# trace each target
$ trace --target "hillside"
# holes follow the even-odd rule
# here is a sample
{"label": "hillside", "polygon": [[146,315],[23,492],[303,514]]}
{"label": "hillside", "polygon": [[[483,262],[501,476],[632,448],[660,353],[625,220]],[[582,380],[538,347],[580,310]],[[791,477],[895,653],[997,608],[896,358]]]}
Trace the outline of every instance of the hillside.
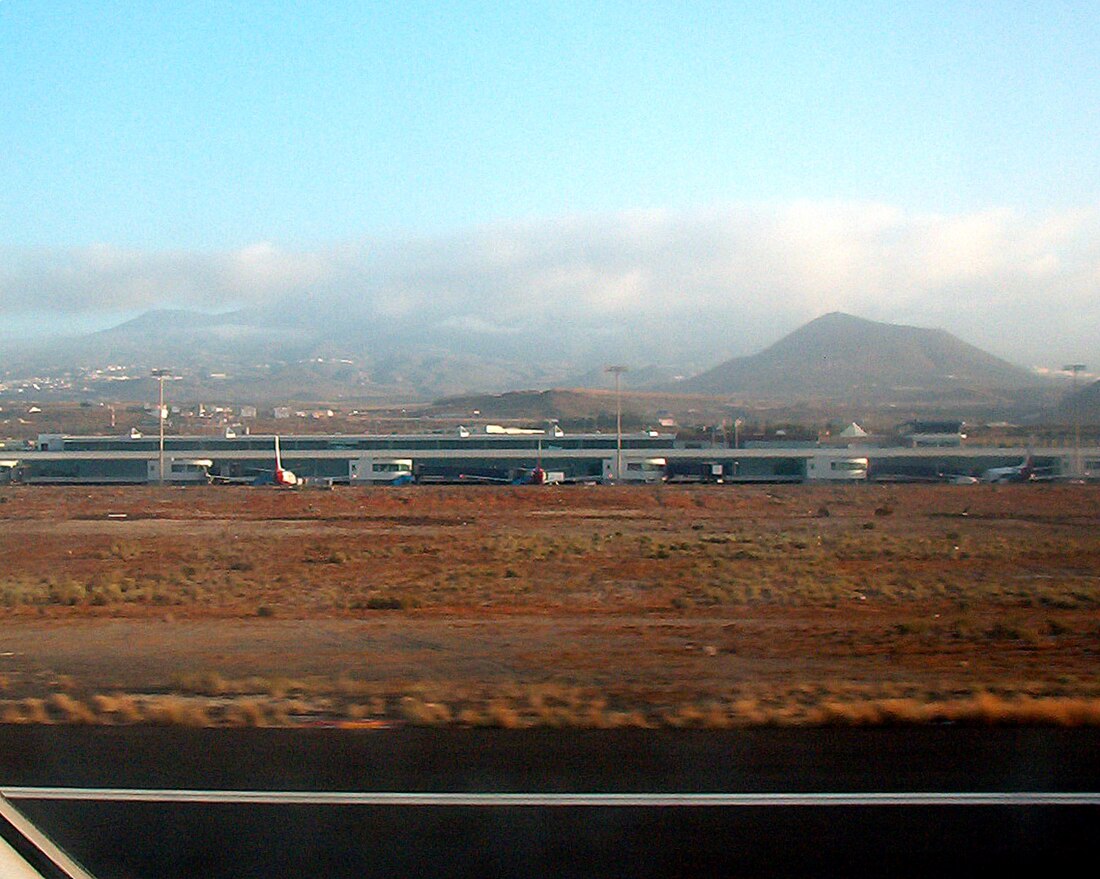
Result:
{"label": "hillside", "polygon": [[[557,421],[570,430],[608,429],[614,426],[616,395],[613,390],[584,388],[555,388],[546,391],[526,390],[495,394],[464,395],[439,399],[424,410],[425,414],[440,417],[445,415],[460,416],[471,419],[474,412],[481,419],[528,421],[533,426],[545,421]],[[621,396],[623,422],[632,429],[655,426],[664,414],[684,423],[719,422],[729,417],[729,408],[720,400],[712,396],[640,391],[622,391]]]}
{"label": "hillside", "polygon": [[788,400],[813,398],[876,401],[892,399],[911,400],[932,395],[949,399],[971,398],[989,399],[1001,392],[1041,386],[1042,381],[1031,373],[966,343],[946,331],[876,322],[837,312],[817,318],[755,355],[731,359],[678,385],[679,391]]}
{"label": "hillside", "polygon": [[1100,381],[1096,381],[1083,387],[1066,397],[1057,408],[1056,415],[1058,420],[1068,424],[1077,422],[1087,425],[1100,425]]}
{"label": "hillside", "polygon": [[[676,396],[676,401],[635,400],[631,410],[652,415],[662,408],[713,421],[714,407],[731,401],[751,408],[853,404],[865,418],[864,407],[900,405],[913,412],[935,410],[997,413],[1014,421],[1053,402],[1039,378],[941,331],[883,324],[837,313],[821,317],[753,356],[734,359],[693,378],[680,380],[692,358],[686,350],[660,361],[621,357],[613,348],[569,353],[571,333],[508,334],[488,344],[476,334],[452,327],[401,327],[351,314],[339,316],[288,305],[213,315],[182,311],[154,311],[107,330],[9,351],[0,361],[0,393],[32,392],[35,399],[149,399],[156,388],[148,373],[152,367],[169,367],[180,379],[173,385],[176,398],[268,403],[296,399],[403,403],[463,395],[495,395],[518,388],[570,388],[606,391],[612,384],[604,368],[609,361],[631,365],[622,382],[623,393],[655,392]],[[598,417],[603,404],[591,397],[581,404],[563,399],[506,401],[531,406],[524,417]],[[497,409],[498,400],[469,408]],[[715,396],[708,404],[690,398]]]}
{"label": "hillside", "polygon": [[484,352],[449,339],[401,338],[375,325],[323,315],[308,318],[295,312],[245,311],[214,315],[191,311],[163,310],[150,312],[112,328],[74,338],[53,340],[10,350],[0,368],[0,382],[44,376],[57,378],[51,385],[36,378],[36,394],[43,396],[55,387],[62,397],[119,398],[148,398],[152,383],[148,371],[153,367],[169,367],[180,377],[176,393],[189,399],[213,398],[230,401],[269,402],[290,399],[381,399],[426,400],[446,394],[508,390],[512,387],[552,384],[565,378],[572,367],[508,350]]}

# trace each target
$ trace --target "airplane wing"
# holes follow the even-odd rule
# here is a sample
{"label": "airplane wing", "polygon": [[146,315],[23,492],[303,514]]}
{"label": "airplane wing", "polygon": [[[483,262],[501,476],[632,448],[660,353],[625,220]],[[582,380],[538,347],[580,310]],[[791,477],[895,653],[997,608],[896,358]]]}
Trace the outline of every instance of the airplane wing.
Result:
{"label": "airplane wing", "polygon": [[459,482],[474,484],[511,484],[512,480],[505,477],[499,477],[471,474],[459,474],[457,478]]}

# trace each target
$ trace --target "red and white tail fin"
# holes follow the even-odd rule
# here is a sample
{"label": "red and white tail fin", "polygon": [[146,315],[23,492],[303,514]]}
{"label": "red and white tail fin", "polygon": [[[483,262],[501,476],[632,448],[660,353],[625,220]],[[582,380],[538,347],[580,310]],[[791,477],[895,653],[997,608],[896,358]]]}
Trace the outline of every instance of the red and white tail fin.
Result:
{"label": "red and white tail fin", "polygon": [[281,458],[279,439],[278,434],[275,437],[275,456],[276,460],[275,473],[275,480],[276,485],[295,486],[300,482],[293,472],[283,468]]}

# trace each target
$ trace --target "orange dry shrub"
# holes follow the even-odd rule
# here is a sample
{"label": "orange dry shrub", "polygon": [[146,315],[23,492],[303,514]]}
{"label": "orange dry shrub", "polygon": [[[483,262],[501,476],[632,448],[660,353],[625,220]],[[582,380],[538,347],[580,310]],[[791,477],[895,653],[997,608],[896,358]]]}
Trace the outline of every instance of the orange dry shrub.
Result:
{"label": "orange dry shrub", "polygon": [[135,697],[125,694],[108,695],[104,694],[95,694],[92,699],[93,707],[100,722],[104,723],[133,724],[141,722],[144,718],[139,702]]}
{"label": "orange dry shrub", "polygon": [[962,722],[1047,724],[1065,726],[1100,725],[1100,699],[1058,698],[1032,698],[1028,697],[1006,698],[983,692],[972,699],[948,703],[939,708],[943,718]]}
{"label": "orange dry shrub", "polygon": [[177,696],[158,696],[144,699],[141,708],[147,722],[163,725],[175,725],[199,727],[212,725],[206,711],[206,707],[203,703]]}
{"label": "orange dry shrub", "polygon": [[22,715],[24,719],[22,722],[37,724],[47,724],[51,722],[51,719],[46,708],[45,700],[38,698],[27,697],[21,701]]}
{"label": "orange dry shrub", "polygon": [[60,717],[61,722],[76,724],[90,724],[95,723],[97,719],[94,712],[80,701],[65,693],[53,693],[47,700],[48,708]]}
{"label": "orange dry shrub", "polygon": [[676,728],[729,728],[733,722],[728,712],[717,702],[708,702],[703,704],[691,703],[667,710],[661,714],[663,724]]}
{"label": "orange dry shrub", "polygon": [[269,720],[267,708],[262,701],[255,699],[237,699],[226,706],[224,713],[224,720],[228,726],[249,727],[261,727],[269,725]]}
{"label": "orange dry shrub", "polygon": [[9,700],[4,700],[0,702],[0,724],[13,724],[26,722],[20,705],[17,701]]}
{"label": "orange dry shrub", "polygon": [[490,701],[486,708],[485,715],[488,725],[505,729],[515,729],[524,728],[530,725],[508,700],[500,699],[495,699]]}
{"label": "orange dry shrub", "polygon": [[440,702],[428,701],[417,696],[405,696],[398,702],[398,714],[404,721],[417,726],[446,726],[452,721],[452,710],[447,704]]}
{"label": "orange dry shrub", "polygon": [[820,725],[865,725],[920,724],[948,722],[964,723],[1081,726],[1100,725],[1100,699],[1052,698],[1006,698],[987,693],[982,693],[972,697],[950,700],[926,702],[911,698],[844,702],[836,701],[825,702],[810,711],[806,718],[809,723]]}

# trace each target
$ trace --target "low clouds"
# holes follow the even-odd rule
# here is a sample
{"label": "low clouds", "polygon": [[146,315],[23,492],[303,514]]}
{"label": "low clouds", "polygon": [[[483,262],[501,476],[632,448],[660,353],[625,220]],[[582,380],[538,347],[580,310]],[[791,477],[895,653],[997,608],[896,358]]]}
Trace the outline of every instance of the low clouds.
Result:
{"label": "low clouds", "polygon": [[974,343],[1025,364],[1100,355],[1089,328],[1100,325],[1100,215],[1092,209],[1034,216],[1003,210],[953,215],[915,214],[882,204],[799,202],[776,206],[744,206],[697,212],[644,211],[503,224],[435,238],[367,242],[297,251],[262,242],[232,252],[136,251],[106,245],[72,250],[0,250],[0,309],[15,318],[34,312],[85,323],[90,317],[169,307],[223,310],[295,303],[294,311],[367,320],[375,316],[398,321],[411,332],[459,333],[504,338],[534,327],[599,340],[598,345],[657,360],[677,355],[715,362],[733,354],[749,353],[820,313],[839,309],[875,319],[946,328]]}
{"label": "low clouds", "polygon": [[330,274],[329,258],[315,253],[290,254],[263,243],[228,253],[176,251],[149,252],[102,245],[70,250],[0,250],[0,303],[7,310],[49,312],[78,315],[90,312],[128,311],[171,306],[218,310],[229,304],[260,301],[302,289]]}

